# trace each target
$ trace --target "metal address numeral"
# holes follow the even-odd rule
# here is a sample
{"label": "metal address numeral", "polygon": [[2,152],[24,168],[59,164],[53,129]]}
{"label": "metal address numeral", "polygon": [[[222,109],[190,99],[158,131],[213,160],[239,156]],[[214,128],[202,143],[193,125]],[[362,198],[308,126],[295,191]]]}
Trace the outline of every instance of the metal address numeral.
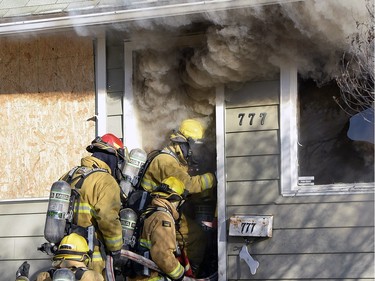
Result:
{"label": "metal address numeral", "polygon": [[249,231],[250,226],[251,228],[250,233],[252,233],[256,224],[257,223],[241,223],[241,233],[248,233]]}
{"label": "metal address numeral", "polygon": [[255,115],[255,113],[249,113],[248,116],[250,120],[249,123],[250,126],[252,126],[254,117]]}
{"label": "metal address numeral", "polygon": [[[264,125],[267,114],[266,112],[263,112],[259,114],[260,122],[261,125]],[[253,124],[254,118],[256,114],[257,113],[249,113],[247,117],[249,118],[249,125],[252,126]],[[239,126],[242,126],[244,120],[245,114],[246,113],[240,113],[238,114],[239,122]]]}
{"label": "metal address numeral", "polygon": [[262,125],[264,125],[265,121],[265,120],[267,113],[263,112],[261,114],[260,112],[261,124]]}

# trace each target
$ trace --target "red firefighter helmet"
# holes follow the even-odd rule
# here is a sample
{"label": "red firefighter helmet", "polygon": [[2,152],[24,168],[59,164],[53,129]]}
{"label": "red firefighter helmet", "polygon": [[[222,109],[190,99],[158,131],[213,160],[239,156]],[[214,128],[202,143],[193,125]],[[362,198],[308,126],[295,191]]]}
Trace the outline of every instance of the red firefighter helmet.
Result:
{"label": "red firefighter helmet", "polygon": [[102,136],[103,137],[98,136],[92,141],[91,145],[87,146],[86,150],[91,153],[95,151],[96,150],[101,150],[111,154],[113,154],[120,158],[124,159],[125,158],[124,149],[124,145],[122,141],[114,135],[109,133]]}

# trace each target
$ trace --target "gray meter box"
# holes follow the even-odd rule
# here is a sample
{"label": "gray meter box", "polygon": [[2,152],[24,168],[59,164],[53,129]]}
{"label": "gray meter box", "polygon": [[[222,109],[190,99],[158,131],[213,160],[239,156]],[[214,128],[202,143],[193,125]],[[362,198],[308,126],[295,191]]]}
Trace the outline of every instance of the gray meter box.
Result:
{"label": "gray meter box", "polygon": [[273,215],[267,215],[263,216],[259,215],[234,215],[230,217],[229,228],[229,236],[257,237],[272,237],[272,233]]}

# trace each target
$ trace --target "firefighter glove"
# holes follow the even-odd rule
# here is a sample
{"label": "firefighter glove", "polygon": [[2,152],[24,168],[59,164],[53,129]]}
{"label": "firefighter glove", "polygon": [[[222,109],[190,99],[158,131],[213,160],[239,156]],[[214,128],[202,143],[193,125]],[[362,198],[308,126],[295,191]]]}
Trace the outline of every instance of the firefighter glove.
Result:
{"label": "firefighter glove", "polygon": [[22,276],[24,277],[28,277],[29,273],[29,270],[30,266],[26,260],[18,269],[16,273],[16,276],[17,278]]}
{"label": "firefighter glove", "polygon": [[116,269],[116,267],[121,267],[122,263],[121,254],[121,250],[117,250],[119,251],[114,251],[110,252],[110,255],[113,259],[113,265]]}

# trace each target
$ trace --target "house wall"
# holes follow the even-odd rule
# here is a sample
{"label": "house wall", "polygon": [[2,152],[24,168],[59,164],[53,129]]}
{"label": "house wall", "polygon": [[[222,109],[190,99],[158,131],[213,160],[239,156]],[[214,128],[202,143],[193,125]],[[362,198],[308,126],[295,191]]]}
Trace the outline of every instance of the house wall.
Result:
{"label": "house wall", "polygon": [[27,37],[16,36],[0,38],[0,120],[2,145],[0,147],[0,159],[3,164],[0,174],[0,241],[3,248],[0,254],[0,281],[14,280],[16,271],[25,259],[31,264],[31,273],[51,265],[50,257],[36,249],[45,241],[43,234],[50,185],[67,170],[80,163],[80,158],[86,154],[85,148],[95,136],[95,122],[86,121],[95,114],[95,99],[93,37],[80,37],[72,32],[66,31]]}
{"label": "house wall", "polygon": [[[281,197],[280,192],[280,149],[278,108],[279,100],[279,81],[265,81],[246,84],[240,91],[226,91],[225,96],[226,104],[225,115],[225,153],[227,178],[226,183],[226,218],[228,219],[233,215],[273,215],[273,234],[271,238],[259,238],[252,240],[248,247],[250,253],[260,264],[255,275],[251,275],[249,268],[245,262],[239,258],[239,251],[246,242],[244,237],[228,236],[227,249],[227,280],[351,280],[366,280],[374,278],[374,194],[327,196]],[[249,125],[249,118],[239,126],[238,113],[254,113],[259,117],[260,112],[266,112],[267,116],[262,126],[255,117],[253,124]]]}
{"label": "house wall", "polygon": [[[51,267],[51,258],[42,252],[37,250],[42,244],[46,242],[44,238],[44,224],[48,201],[46,200],[38,200],[28,201],[22,200],[18,201],[0,202],[0,242],[3,248],[0,254],[0,270],[1,274],[0,281],[8,281],[15,280],[15,274],[18,268],[24,261],[28,261],[30,265],[30,272],[31,276],[35,276],[37,271]],[[30,280],[35,280],[31,278]]]}
{"label": "house wall", "polygon": [[[248,248],[253,257],[259,261],[260,265],[255,275],[251,275],[248,267],[244,261],[239,259],[239,251],[246,242],[243,238],[227,236],[227,261],[226,268],[228,280],[302,280],[368,280],[374,278],[373,255],[374,243],[374,199],[373,194],[326,196],[282,197],[280,193],[280,154],[279,100],[279,81],[250,82],[237,91],[225,90],[225,119],[226,195],[226,215],[227,221],[233,214],[273,215],[273,238],[255,240]],[[123,78],[119,77],[122,71],[123,49],[121,40],[109,39],[107,43],[108,91],[110,97],[108,111],[108,115],[116,115],[123,111],[119,106],[122,98],[122,88]],[[245,118],[242,126],[239,126],[238,113],[255,113],[252,126],[245,126],[249,120]],[[260,113],[268,113],[262,126]]]}

